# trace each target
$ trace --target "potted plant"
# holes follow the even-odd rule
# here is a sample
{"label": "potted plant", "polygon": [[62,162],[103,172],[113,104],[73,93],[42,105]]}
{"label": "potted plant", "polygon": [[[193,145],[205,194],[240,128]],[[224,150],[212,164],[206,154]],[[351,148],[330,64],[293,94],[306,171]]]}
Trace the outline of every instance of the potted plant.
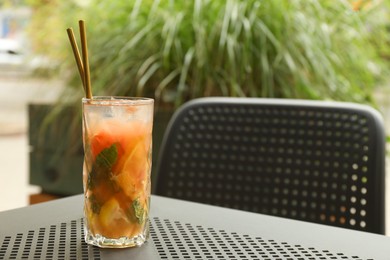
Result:
{"label": "potted plant", "polygon": [[[384,67],[380,60],[380,54],[372,41],[374,33],[385,27],[371,22],[382,7],[378,5],[356,12],[348,1],[287,1],[227,0],[166,1],[162,0],[141,1],[118,1],[104,2],[92,0],[87,6],[78,6],[72,2],[67,4],[53,2],[61,16],[67,15],[63,29],[55,55],[61,65],[56,76],[64,77],[68,85],[59,103],[78,107],[83,93],[79,76],[64,29],[69,26],[77,27],[77,21],[81,15],[87,23],[91,78],[94,95],[145,96],[156,98],[156,113],[168,110],[167,120],[174,109],[190,99],[207,96],[268,97],[339,100],[373,104],[372,92],[378,81]],[[157,157],[159,139],[154,137],[154,157]],[[157,121],[162,117],[156,116],[155,126],[164,128],[164,123]],[[80,138],[82,133],[78,130],[73,133]],[[162,135],[155,127],[155,134]]]}

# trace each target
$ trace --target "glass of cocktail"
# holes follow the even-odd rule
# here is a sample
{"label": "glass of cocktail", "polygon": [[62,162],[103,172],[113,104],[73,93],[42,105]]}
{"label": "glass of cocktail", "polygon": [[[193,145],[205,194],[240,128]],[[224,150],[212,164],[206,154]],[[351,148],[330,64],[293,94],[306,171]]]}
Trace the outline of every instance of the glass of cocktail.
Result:
{"label": "glass of cocktail", "polygon": [[149,233],[149,225],[148,221],[150,194],[151,152],[152,148],[153,99],[145,98],[115,97],[82,98],[83,112],[83,134],[84,154],[83,183],[85,199],[84,212],[85,242],[101,247],[125,247],[140,246],[147,240]]}

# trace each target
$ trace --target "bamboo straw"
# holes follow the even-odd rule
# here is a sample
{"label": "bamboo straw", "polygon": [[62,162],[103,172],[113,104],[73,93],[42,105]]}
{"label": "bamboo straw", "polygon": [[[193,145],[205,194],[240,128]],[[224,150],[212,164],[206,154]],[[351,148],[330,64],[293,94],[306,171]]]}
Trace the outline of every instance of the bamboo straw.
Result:
{"label": "bamboo straw", "polygon": [[67,31],[68,35],[72,48],[77,65],[82,82],[85,93],[86,93],[86,89],[84,71],[83,64],[80,55],[72,28],[68,28]]}
{"label": "bamboo straw", "polygon": [[87,41],[85,23],[82,19],[79,22],[80,33],[82,48],[82,57],[84,68],[84,78],[86,93],[86,97],[90,99],[92,98],[92,95],[90,78],[89,63],[88,58]]}

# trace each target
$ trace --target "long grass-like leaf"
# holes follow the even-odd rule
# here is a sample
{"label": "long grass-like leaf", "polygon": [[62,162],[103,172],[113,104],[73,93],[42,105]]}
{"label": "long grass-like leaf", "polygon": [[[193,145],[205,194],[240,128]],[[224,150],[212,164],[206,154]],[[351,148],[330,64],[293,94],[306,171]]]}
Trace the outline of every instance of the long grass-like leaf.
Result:
{"label": "long grass-like leaf", "polygon": [[154,24],[150,23],[152,24],[148,24],[134,35],[121,49],[119,53],[120,54],[122,54],[133,48],[150,32],[154,25]]}
{"label": "long grass-like leaf", "polygon": [[143,0],[134,0],[135,2],[134,6],[130,15],[130,20],[132,21],[136,20],[136,19],[139,14],[140,9],[141,5],[141,4]]}
{"label": "long grass-like leaf", "polygon": [[168,66],[167,61],[168,61],[177,35],[178,29],[184,16],[184,14],[179,12],[176,16],[168,18],[163,28],[162,33],[162,34],[164,38],[164,47],[162,52],[162,56],[164,60],[166,65]]}
{"label": "long grass-like leaf", "polygon": [[146,72],[149,67],[157,62],[159,57],[155,54],[145,60],[141,65],[137,73],[137,77],[141,77],[142,75],[146,74]]}
{"label": "long grass-like leaf", "polygon": [[153,20],[157,14],[159,5],[161,1],[162,0],[154,0],[149,12],[147,21],[153,21]]}
{"label": "long grass-like leaf", "polygon": [[179,83],[177,89],[177,96],[175,102],[177,106],[183,102],[181,99],[186,87],[186,80],[187,76],[191,63],[193,59],[194,53],[194,49],[192,48],[190,48],[185,55],[184,63],[182,68]]}
{"label": "long grass-like leaf", "polygon": [[137,95],[140,96],[142,95],[142,91],[146,83],[153,75],[161,66],[161,64],[159,63],[153,63],[148,69],[142,76],[139,80],[138,82],[137,89]]}
{"label": "long grass-like leaf", "polygon": [[157,98],[161,98],[161,94],[164,90],[173,80],[179,76],[181,71],[180,69],[176,69],[169,73],[158,85],[156,89],[156,96]]}

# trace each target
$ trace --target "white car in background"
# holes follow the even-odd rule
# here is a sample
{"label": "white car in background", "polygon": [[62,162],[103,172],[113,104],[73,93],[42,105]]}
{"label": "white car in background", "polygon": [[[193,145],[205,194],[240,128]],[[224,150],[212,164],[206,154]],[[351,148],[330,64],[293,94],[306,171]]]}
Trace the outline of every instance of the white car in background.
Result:
{"label": "white car in background", "polygon": [[15,40],[11,39],[0,39],[0,68],[3,69],[7,69],[7,65],[8,66],[12,68],[23,67],[24,62],[25,58],[23,54],[23,51],[19,42]]}
{"label": "white car in background", "polygon": [[39,70],[50,70],[53,66],[53,62],[50,62],[47,58],[42,56],[32,55],[25,46],[19,41],[11,39],[0,39],[0,76],[10,74],[12,75],[16,73],[20,75],[28,75],[35,72]]}

